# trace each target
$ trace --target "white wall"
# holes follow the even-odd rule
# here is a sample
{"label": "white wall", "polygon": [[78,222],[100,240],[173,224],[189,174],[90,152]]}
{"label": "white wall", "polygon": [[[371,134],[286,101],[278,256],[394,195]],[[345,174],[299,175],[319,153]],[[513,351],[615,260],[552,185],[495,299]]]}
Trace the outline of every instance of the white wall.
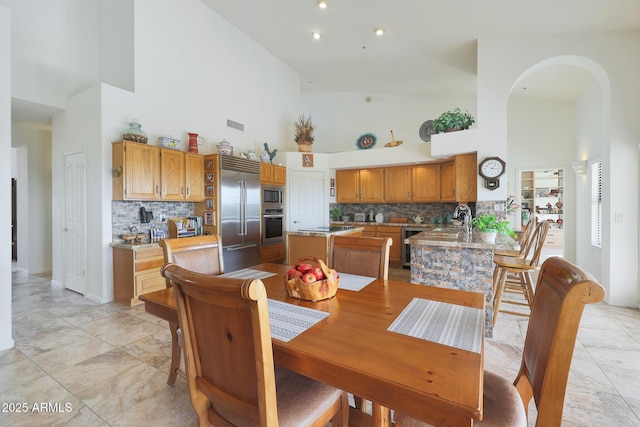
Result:
{"label": "white wall", "polygon": [[564,225],[565,257],[572,262],[576,261],[575,248],[576,224],[575,175],[570,165],[576,160],[576,102],[517,98],[510,97],[508,107],[508,117],[507,184],[508,194],[516,196],[519,201],[522,197],[516,190],[520,170],[529,170],[542,168],[557,169],[564,168]]}
{"label": "white wall", "polygon": [[[391,141],[391,130],[394,131],[395,140],[402,140],[405,145],[415,144],[424,145],[419,135],[420,126],[427,120],[434,120],[443,112],[456,107],[465,109],[475,116],[476,98],[377,93],[339,92],[311,92],[302,94],[300,113],[307,115],[311,114],[316,128],[314,132],[315,140],[313,147],[313,152],[332,153],[357,150],[356,141],[362,134],[373,133],[378,140],[373,148],[361,151],[371,151],[383,148],[384,144]],[[370,102],[365,101],[367,97],[371,98]]]}
{"label": "white wall", "polygon": [[[636,55],[640,48],[640,32],[607,33],[575,36],[497,39],[481,39],[478,43],[478,122],[482,129],[492,135],[497,151],[507,151],[507,100],[512,87],[525,72],[533,72],[537,66],[543,66],[552,58],[558,58],[573,65],[581,66],[593,73],[602,95],[602,104],[598,113],[602,118],[602,132],[594,137],[600,141],[604,166],[604,181],[603,246],[602,251],[603,257],[601,282],[607,291],[606,299],[610,304],[635,307],[639,306],[638,235],[638,136],[640,132],[640,104],[633,100],[640,99],[640,81],[636,78],[640,73],[640,56]],[[617,213],[624,213],[625,220],[618,224],[610,220]],[[586,270],[590,270],[590,265],[581,265]]]}
{"label": "white wall", "polygon": [[[5,4],[11,8],[12,21],[17,24],[12,27],[12,45],[21,47],[11,50],[12,97],[55,107],[64,107],[70,94],[75,94],[97,83],[99,79],[97,0],[64,0],[52,1],[30,0],[0,0],[0,4]],[[110,30],[114,31],[119,27],[115,25]]]}
{"label": "white wall", "polygon": [[18,256],[17,265],[18,269],[29,274],[38,274],[50,272],[52,267],[51,254],[52,235],[51,224],[51,205],[52,201],[51,184],[51,133],[45,130],[20,126],[13,124],[11,140],[12,146],[16,147],[17,159],[16,173],[17,181],[17,210]]}
{"label": "white wall", "polygon": [[[577,117],[576,130],[577,135],[576,142],[576,160],[587,160],[591,162],[602,158],[603,144],[598,136],[602,134],[602,118],[598,108],[602,103],[602,98],[598,86],[595,82],[585,92],[576,104]],[[576,209],[584,214],[577,216],[576,228],[580,231],[575,238],[577,264],[590,266],[590,271],[598,280],[602,280],[602,265],[604,261],[602,254],[602,250],[591,245],[590,231],[591,223],[590,219],[591,205],[591,184],[590,165],[588,165],[586,176],[576,176]]]}
{"label": "white wall", "polygon": [[[216,144],[224,138],[234,145],[236,152],[253,149],[260,154],[266,141],[272,149],[282,150],[293,131],[293,124],[298,115],[299,97],[299,75],[198,0],[138,0],[134,4],[135,93],[106,84],[96,85],[69,100],[66,111],[55,116],[53,123],[53,218],[54,228],[53,249],[54,281],[63,281],[62,240],[60,230],[62,211],[56,200],[60,200],[63,193],[63,161],[65,153],[83,149],[87,155],[87,297],[97,301],[107,301],[113,298],[112,284],[111,225],[111,142],[121,139],[121,133],[132,119],[138,119],[149,138],[149,144],[156,145],[158,136],[169,135],[183,139],[183,150],[187,149],[187,132],[199,133],[207,141],[200,148],[200,153],[214,153]],[[242,132],[226,126],[227,119],[243,123],[246,131]],[[280,162],[283,157],[280,153],[273,161]]]}
{"label": "white wall", "polygon": [[[0,5],[0,199],[5,206],[11,206],[11,190],[10,186],[11,170],[11,108],[10,104],[11,96],[10,65],[11,41],[11,14],[9,9]],[[11,239],[11,209],[0,209],[0,238],[0,242],[4,242],[0,247],[0,351],[14,346],[12,335],[12,306]]]}

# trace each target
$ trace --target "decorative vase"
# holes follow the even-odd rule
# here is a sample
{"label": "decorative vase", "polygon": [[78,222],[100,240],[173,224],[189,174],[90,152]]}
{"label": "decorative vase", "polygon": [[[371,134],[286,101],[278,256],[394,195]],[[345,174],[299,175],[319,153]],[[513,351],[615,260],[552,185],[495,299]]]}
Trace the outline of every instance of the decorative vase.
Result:
{"label": "decorative vase", "polygon": [[129,124],[129,128],[123,132],[122,136],[124,140],[132,141],[140,143],[146,144],[148,140],[146,133],[142,131],[140,123],[135,119]]}
{"label": "decorative vase", "polygon": [[260,156],[260,158],[261,162],[268,163],[272,162],[271,161],[269,153],[267,150],[263,150]]}
{"label": "decorative vase", "polygon": [[230,143],[223,139],[216,147],[218,151],[219,154],[229,155],[233,155],[233,147]]}
{"label": "decorative vase", "polygon": [[302,141],[297,143],[298,145],[298,151],[301,152],[311,152],[312,150],[312,143],[304,141]]}
{"label": "decorative vase", "polygon": [[497,230],[492,230],[494,231],[480,231],[478,232],[481,240],[486,243],[494,244],[496,239],[497,234]]}

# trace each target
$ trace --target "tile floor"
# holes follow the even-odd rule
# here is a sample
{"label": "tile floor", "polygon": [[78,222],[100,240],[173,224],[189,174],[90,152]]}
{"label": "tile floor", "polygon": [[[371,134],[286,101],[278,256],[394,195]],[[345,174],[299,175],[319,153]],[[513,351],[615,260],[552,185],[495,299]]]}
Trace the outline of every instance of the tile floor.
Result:
{"label": "tile floor", "polygon": [[[166,386],[170,349],[170,336],[165,323],[145,313],[142,306],[130,308],[116,303],[98,305],[86,302],[79,294],[50,286],[48,277],[24,276],[13,273],[13,334],[16,347],[0,353],[0,426],[196,426],[196,418],[190,405],[184,379],[179,377],[175,386]],[[640,426],[640,310],[611,307],[600,303],[586,308],[574,355],[565,404],[563,426]],[[499,319],[494,338],[486,340],[485,367],[513,379],[518,369],[527,319],[503,314]],[[408,281],[408,270],[392,269],[391,278]],[[534,411],[529,424],[534,426]]]}

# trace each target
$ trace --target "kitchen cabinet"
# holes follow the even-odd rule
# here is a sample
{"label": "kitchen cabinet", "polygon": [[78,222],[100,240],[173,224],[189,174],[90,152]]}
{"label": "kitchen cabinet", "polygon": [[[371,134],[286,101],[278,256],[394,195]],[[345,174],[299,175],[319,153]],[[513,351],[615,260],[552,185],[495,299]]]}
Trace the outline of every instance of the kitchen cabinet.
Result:
{"label": "kitchen cabinet", "polygon": [[384,168],[373,168],[369,169],[336,170],[336,201],[339,203],[375,203],[384,201]]}
{"label": "kitchen cabinet", "polygon": [[156,245],[149,247],[145,246],[137,247],[113,247],[113,275],[114,297],[117,302],[131,306],[143,303],[138,298],[139,295],[163,289],[166,287],[166,280],[161,276],[160,271],[164,261],[162,248]]}
{"label": "kitchen cabinet", "polygon": [[467,203],[477,200],[477,153],[467,153],[469,154],[456,155],[454,159],[441,164],[440,178],[441,188],[441,201],[446,202],[452,202]]}
{"label": "kitchen cabinet", "polygon": [[205,199],[205,184],[203,179],[204,175],[204,156],[193,153],[185,153],[185,170],[186,192],[185,200],[190,201],[201,201]]}
{"label": "kitchen cabinet", "polygon": [[168,149],[127,141],[119,141],[112,144],[112,186],[113,200],[191,201],[199,201],[204,199],[204,186],[202,182],[203,170],[203,156],[192,153],[186,153],[172,149]]}
{"label": "kitchen cabinet", "polygon": [[283,186],[286,185],[286,167],[270,164],[265,163],[261,163],[260,168],[260,180],[261,184],[270,184],[279,185]]}
{"label": "kitchen cabinet", "polygon": [[160,148],[160,164],[162,189],[161,194],[161,200],[170,201],[200,201],[204,200],[204,183],[203,179],[204,167],[204,156],[192,153],[185,153],[177,150]]}
{"label": "kitchen cabinet", "polygon": [[160,148],[160,153],[161,189],[161,200],[168,201],[185,201],[185,174],[184,153],[174,149],[168,149]]}
{"label": "kitchen cabinet", "polygon": [[362,235],[365,236],[372,237],[376,237],[376,226],[374,225],[365,225],[363,228],[363,230]]}
{"label": "kitchen cabinet", "polygon": [[401,166],[399,167],[388,167],[385,171],[385,201],[392,203],[406,202],[411,201],[411,166]]}
{"label": "kitchen cabinet", "polygon": [[416,202],[433,202],[440,201],[440,163],[426,163],[428,164],[415,165],[411,167],[411,201]]}
{"label": "kitchen cabinet", "polygon": [[129,141],[119,141],[112,144],[112,196],[114,200],[160,200],[160,162],[158,147]]}
{"label": "kitchen cabinet", "polygon": [[286,257],[286,247],[284,243],[279,244],[269,245],[264,245],[260,247],[261,263],[267,263],[269,262],[274,263],[283,263]]}

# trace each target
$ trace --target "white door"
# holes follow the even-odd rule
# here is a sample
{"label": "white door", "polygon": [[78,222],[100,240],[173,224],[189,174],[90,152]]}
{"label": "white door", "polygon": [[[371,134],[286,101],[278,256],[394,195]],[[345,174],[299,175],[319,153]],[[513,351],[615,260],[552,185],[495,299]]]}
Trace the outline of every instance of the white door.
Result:
{"label": "white door", "polygon": [[85,276],[85,182],[85,160],[84,153],[73,153],[65,156],[64,216],[63,239],[63,255],[65,270],[65,277],[64,284],[66,288],[84,295],[86,287]]}
{"label": "white door", "polygon": [[327,209],[324,204],[324,173],[316,171],[311,172],[301,171],[291,171],[287,188],[288,200],[287,206],[289,211],[288,218],[289,219],[288,230],[294,231],[314,227],[323,226],[325,214],[324,210]]}

